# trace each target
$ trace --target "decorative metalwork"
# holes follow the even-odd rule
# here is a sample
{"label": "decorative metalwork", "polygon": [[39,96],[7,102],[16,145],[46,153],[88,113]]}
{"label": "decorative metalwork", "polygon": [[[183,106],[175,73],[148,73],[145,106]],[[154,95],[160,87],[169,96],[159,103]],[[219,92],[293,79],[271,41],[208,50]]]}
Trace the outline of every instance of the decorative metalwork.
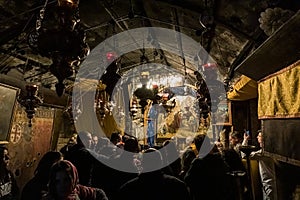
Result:
{"label": "decorative metalwork", "polygon": [[95,106],[96,114],[101,118],[99,119],[104,119],[107,114],[111,115],[114,105],[115,104],[111,101],[109,101],[109,98],[105,90],[106,89],[106,85],[101,82],[103,81],[99,81],[99,82],[97,86],[95,102]]}
{"label": "decorative metalwork", "polygon": [[38,86],[33,84],[29,84],[31,85],[26,85],[26,96],[20,98],[19,101],[21,105],[25,107],[25,110],[27,114],[28,120],[29,118],[28,126],[31,127],[32,125],[32,120],[35,114],[36,108],[42,103],[43,103],[42,99],[38,96]]}
{"label": "decorative metalwork", "polygon": [[[200,118],[203,118],[204,123],[204,127],[205,126],[209,125],[206,119],[210,116],[210,112],[215,113],[218,109],[217,105],[219,104],[220,100],[220,95],[224,89],[224,84],[221,82],[217,80],[217,74],[216,70],[217,66],[215,63],[207,63],[202,65],[203,70],[203,74],[202,74],[198,71],[193,72],[196,76],[197,82],[196,81],[197,93],[197,97],[199,105],[200,111]],[[205,81],[207,81],[210,83],[209,90]],[[212,123],[214,123],[214,116],[212,116]]]}
{"label": "decorative metalwork", "polygon": [[79,24],[80,20],[78,7],[79,1],[71,0],[59,0],[57,5],[54,9],[54,16],[44,19],[47,2],[46,0],[43,8],[41,9],[37,18],[35,31],[28,35],[28,39],[29,45],[43,56],[51,58],[53,62],[50,68],[50,72],[58,79],[58,83],[55,85],[58,96],[62,95],[64,91],[64,80],[74,74],[75,70],[88,54],[90,49],[85,41],[86,36],[84,31]]}

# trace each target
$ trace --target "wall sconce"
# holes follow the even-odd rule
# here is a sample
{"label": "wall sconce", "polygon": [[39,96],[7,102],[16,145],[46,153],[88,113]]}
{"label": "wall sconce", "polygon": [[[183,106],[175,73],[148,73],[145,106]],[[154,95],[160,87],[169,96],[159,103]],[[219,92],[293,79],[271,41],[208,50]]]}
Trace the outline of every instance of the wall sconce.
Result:
{"label": "wall sconce", "polygon": [[31,127],[32,127],[32,118],[34,117],[36,109],[41,103],[43,103],[42,99],[39,97],[38,96],[38,86],[36,85],[26,85],[26,96],[20,98],[19,101],[21,105],[25,107],[25,110],[27,114],[28,120],[29,118],[28,126]]}

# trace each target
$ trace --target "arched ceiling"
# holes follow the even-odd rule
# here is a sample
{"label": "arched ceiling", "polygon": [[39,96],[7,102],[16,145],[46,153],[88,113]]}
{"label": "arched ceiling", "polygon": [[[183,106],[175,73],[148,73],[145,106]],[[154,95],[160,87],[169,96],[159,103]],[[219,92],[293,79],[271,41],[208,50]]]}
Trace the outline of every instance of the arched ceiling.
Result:
{"label": "arched ceiling", "polygon": [[[109,37],[121,32],[141,27],[160,27],[170,29],[186,35],[200,44],[217,63],[221,76],[229,75],[234,79],[240,75],[232,73],[239,64],[269,37],[260,27],[259,18],[266,9],[276,7],[295,12],[300,8],[300,2],[296,0],[211,0],[85,0],[81,0],[79,4],[80,22],[82,27],[86,34],[86,41],[91,49],[95,47]],[[51,59],[40,55],[29,47],[27,40],[28,34],[36,27],[36,16],[46,1],[0,0],[0,43],[1,47],[0,54],[0,73],[27,81],[39,81],[44,86],[55,90],[54,84],[58,81],[49,71],[49,67],[52,63]],[[147,47],[144,52],[146,62],[156,62],[174,68],[184,74],[186,68],[191,79],[195,79],[192,72],[193,67],[181,56],[175,55],[170,52]],[[144,49],[139,49],[122,56],[119,62],[121,74],[140,64]],[[46,18],[58,2],[49,0],[45,13]],[[66,80],[67,87],[72,85],[75,78],[75,74]],[[180,40],[177,40],[176,46],[180,46]],[[176,34],[168,36],[176,39]],[[276,19],[282,17],[279,13]],[[208,23],[205,28],[204,22]]]}

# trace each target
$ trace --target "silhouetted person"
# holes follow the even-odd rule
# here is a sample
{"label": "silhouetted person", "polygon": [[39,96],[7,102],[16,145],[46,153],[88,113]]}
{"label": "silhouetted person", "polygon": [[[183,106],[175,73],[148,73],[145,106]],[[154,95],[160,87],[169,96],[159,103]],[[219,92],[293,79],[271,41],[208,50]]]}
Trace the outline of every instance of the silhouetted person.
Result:
{"label": "silhouetted person", "polygon": [[122,137],[120,133],[116,132],[114,132],[111,134],[110,141],[110,142],[114,144],[114,145],[118,145],[116,144],[122,141]]}
{"label": "silhouetted person", "polygon": [[64,156],[68,154],[70,148],[78,142],[76,142],[77,138],[77,134],[73,134],[69,139],[66,145],[63,146],[60,150],[60,151],[63,155]]}
{"label": "silhouetted person", "polygon": [[110,142],[110,140],[106,137],[101,137],[100,136],[99,141],[96,147],[96,153],[103,155],[109,158],[112,157],[114,157],[116,153],[116,150],[117,146]]}
{"label": "silhouetted person", "polygon": [[69,153],[65,156],[65,159],[71,161],[76,167],[78,171],[79,177],[79,183],[83,185],[90,186],[91,186],[92,178],[92,171],[95,164],[95,162],[97,162],[96,158],[92,155],[91,156],[90,150],[92,143],[92,134],[86,131],[83,131],[78,133],[77,140],[77,144],[76,144],[69,149]]}
{"label": "silhouetted person", "polygon": [[174,176],[178,178],[181,171],[181,159],[178,152],[175,142],[174,142],[170,140],[166,140],[163,144],[163,153],[164,165],[168,165],[163,169],[166,174]]}
{"label": "silhouetted person", "polygon": [[1,146],[0,149],[0,189],[1,187],[0,194],[0,199],[3,200],[18,200],[19,190],[18,185],[17,187],[16,181],[13,174],[7,167],[8,167],[10,158],[9,157],[9,153],[7,148],[3,146]]}
{"label": "silhouetted person", "polygon": [[164,174],[161,169],[163,165],[161,153],[157,150],[152,148],[148,148],[143,154],[142,161],[142,173],[138,177],[131,180],[124,184],[120,189],[118,193],[119,197],[118,199],[127,200],[137,200],[141,199],[146,200],[189,200],[190,198],[189,193],[185,184],[181,181],[175,177]]}
{"label": "silhouetted person", "polygon": [[[201,151],[195,160],[194,159],[189,170],[188,170],[184,179],[185,183],[187,184],[190,189],[191,194],[193,200],[197,200],[201,199],[206,200],[227,200],[228,198],[229,178],[226,173],[227,169],[225,164],[219,153],[214,153],[214,147],[207,155],[202,158],[199,157]],[[205,145],[205,147],[209,147],[211,141],[205,140],[206,135],[199,135],[198,141],[195,145],[199,153],[202,145]]]}
{"label": "silhouetted person", "polygon": [[96,149],[96,147],[99,141],[99,137],[96,135],[92,135],[92,145],[91,149],[95,151]]}
{"label": "silhouetted person", "polygon": [[136,139],[132,137],[127,139],[126,138],[124,145],[124,150],[122,154],[110,159],[113,164],[114,162],[114,166],[118,166],[118,169],[110,169],[109,175],[110,173],[109,179],[105,185],[105,188],[107,192],[108,197],[111,198],[115,198],[116,193],[123,184],[132,179],[138,176],[138,168],[136,158],[139,152],[139,145],[137,139]]}
{"label": "silhouetted person", "polygon": [[41,159],[34,173],[34,177],[30,180],[27,182],[22,191],[21,198],[21,200],[40,200],[42,196],[43,192],[47,192],[47,185],[49,181],[49,173],[52,165],[56,162],[62,159],[62,154],[59,152],[51,151],[44,154],[44,155]]}
{"label": "silhouetted person", "polygon": [[198,151],[195,144],[198,143],[200,143],[200,147],[203,141],[203,139],[201,135],[196,135],[193,139],[189,146],[185,148],[181,157],[181,171],[179,175],[180,179],[183,180],[184,180],[184,178],[191,165],[192,161],[197,157],[198,153]]}

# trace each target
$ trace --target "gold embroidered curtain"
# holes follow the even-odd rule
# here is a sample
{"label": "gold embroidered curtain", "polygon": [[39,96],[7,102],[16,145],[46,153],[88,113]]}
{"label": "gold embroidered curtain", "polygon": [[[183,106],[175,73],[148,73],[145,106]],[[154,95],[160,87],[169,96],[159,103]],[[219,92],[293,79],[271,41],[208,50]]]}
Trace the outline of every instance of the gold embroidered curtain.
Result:
{"label": "gold embroidered curtain", "polygon": [[236,101],[243,101],[255,98],[257,98],[257,93],[258,95],[257,88],[257,82],[248,77],[244,75],[242,75],[240,79],[234,84],[233,89],[233,90],[227,93],[227,97],[229,100]]}
{"label": "gold embroidered curtain", "polygon": [[282,118],[296,118],[300,117],[300,60],[288,67],[283,69],[265,78],[259,82],[258,87],[258,92],[259,96],[258,101],[258,115],[259,119]]}

